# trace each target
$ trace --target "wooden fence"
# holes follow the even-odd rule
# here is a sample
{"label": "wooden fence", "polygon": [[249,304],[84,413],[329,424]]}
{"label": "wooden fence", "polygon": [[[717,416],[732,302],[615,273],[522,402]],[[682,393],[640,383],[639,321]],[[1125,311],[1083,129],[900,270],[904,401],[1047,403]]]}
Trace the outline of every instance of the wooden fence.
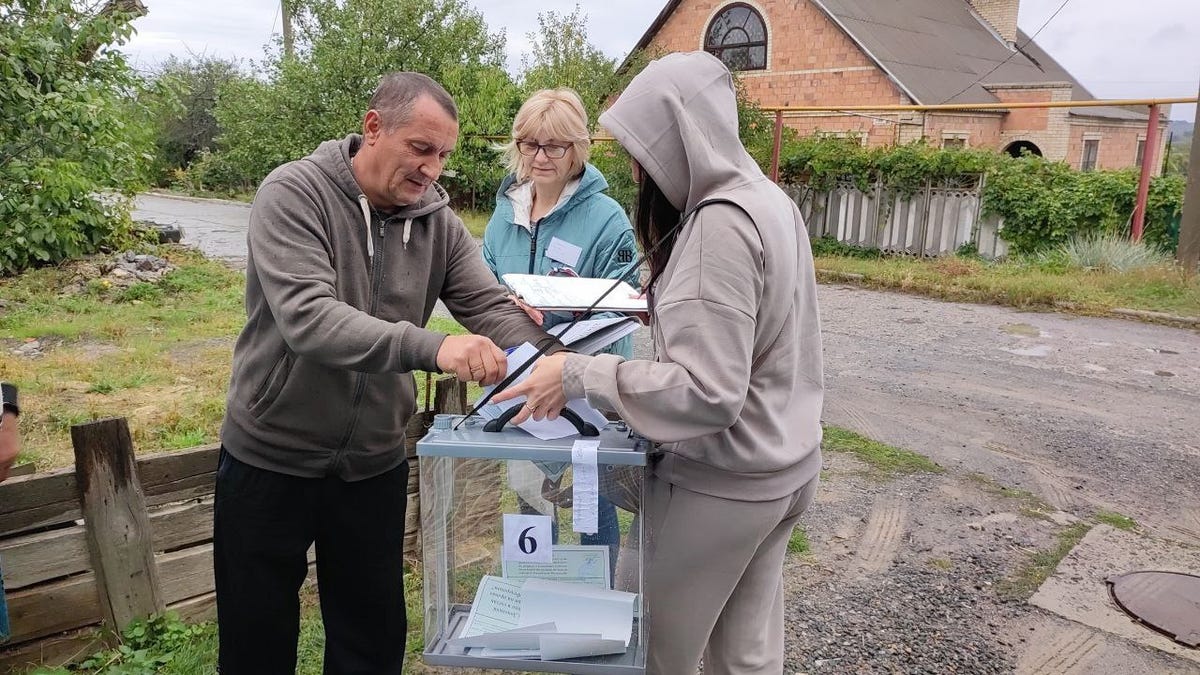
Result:
{"label": "wooden fence", "polygon": [[[15,477],[0,485],[0,549],[12,631],[10,642],[0,646],[0,673],[20,673],[33,664],[57,665],[91,654],[112,639],[113,629],[163,609],[177,611],[185,620],[207,620],[216,617],[212,556],[213,489],[220,446],[215,445],[136,458],[125,419],[107,419],[72,427],[76,468]],[[418,561],[420,509],[415,444],[431,423],[433,411],[464,412],[466,388],[450,377],[438,381],[434,409],[414,416],[405,436],[412,464],[405,534],[406,556]],[[495,499],[470,506],[470,512],[482,515],[498,508],[500,478],[493,462],[463,479],[483,481],[488,488],[474,492],[495,495]],[[465,518],[464,526],[486,526],[493,518]],[[310,580],[314,557],[310,549]]]}

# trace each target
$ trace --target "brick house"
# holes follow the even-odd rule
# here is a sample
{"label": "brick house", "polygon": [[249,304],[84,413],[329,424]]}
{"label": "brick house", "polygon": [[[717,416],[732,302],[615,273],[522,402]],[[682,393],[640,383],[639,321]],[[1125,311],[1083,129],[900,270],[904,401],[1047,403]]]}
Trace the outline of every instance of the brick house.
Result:
{"label": "brick house", "polygon": [[[738,73],[749,95],[762,106],[915,105],[1093,100],[1094,96],[1016,26],[1020,0],[670,0],[633,49],[684,51],[704,49],[718,56]],[[935,145],[989,148],[1017,155],[1024,148],[1053,160],[1064,160],[1077,169],[1110,169],[1140,166],[1149,114],[1147,108],[1075,107],[1070,108],[937,112],[798,112],[786,114],[784,123],[804,134],[820,133],[858,137],[867,145],[889,145],[924,138]],[[1162,157],[1166,134],[1161,134],[1157,157]],[[1159,129],[1166,129],[1166,110]]]}

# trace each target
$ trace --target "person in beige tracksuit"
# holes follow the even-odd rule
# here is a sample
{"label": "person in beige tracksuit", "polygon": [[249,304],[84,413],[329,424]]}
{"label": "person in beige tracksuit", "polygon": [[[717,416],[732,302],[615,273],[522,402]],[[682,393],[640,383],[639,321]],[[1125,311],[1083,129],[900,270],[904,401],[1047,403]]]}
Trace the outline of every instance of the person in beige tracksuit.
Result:
{"label": "person in beige tracksuit", "polygon": [[821,465],[822,368],[820,331],[812,256],[801,214],[785,193],[765,176],[739,140],[734,88],[729,70],[714,56],[700,52],[673,54],[653,62],[636,77],[600,121],[632,156],[640,190],[635,228],[646,251],[666,235],[667,243],[649,258],[652,278],[648,285],[655,361],[624,359],[615,355],[559,354],[544,358],[526,381],[496,398],[529,397],[517,420],[555,416],[565,400],[586,396],[594,407],[617,412],[637,432],[658,443],[662,452],[646,485],[648,654],[647,672],[665,675],[691,675],[703,657],[705,675],[783,672],[783,606],[782,565],[792,528],[813,498]]}

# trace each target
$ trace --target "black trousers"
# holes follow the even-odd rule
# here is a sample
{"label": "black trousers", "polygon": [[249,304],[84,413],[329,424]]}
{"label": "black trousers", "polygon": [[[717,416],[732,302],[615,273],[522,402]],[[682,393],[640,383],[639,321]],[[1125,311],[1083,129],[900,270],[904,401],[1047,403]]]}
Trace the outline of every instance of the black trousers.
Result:
{"label": "black trousers", "polygon": [[320,605],[325,630],[324,673],[331,675],[390,675],[402,672],[407,624],[403,592],[403,536],[409,467],[407,462],[381,476],[350,483],[336,478],[300,478],[260,469],[241,462],[222,448],[216,480],[214,528],[214,554],[219,642],[219,671],[224,675],[292,675],[296,670],[300,612],[298,592],[307,574],[306,552],[315,541]]}

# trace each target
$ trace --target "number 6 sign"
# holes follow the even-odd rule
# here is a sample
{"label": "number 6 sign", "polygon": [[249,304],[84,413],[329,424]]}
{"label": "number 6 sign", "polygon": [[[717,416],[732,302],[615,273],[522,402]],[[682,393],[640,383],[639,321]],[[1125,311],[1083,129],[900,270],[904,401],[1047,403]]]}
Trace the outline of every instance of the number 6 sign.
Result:
{"label": "number 6 sign", "polygon": [[506,561],[549,563],[553,562],[552,539],[552,522],[550,516],[536,515],[504,514],[503,519],[504,536],[502,558]]}

